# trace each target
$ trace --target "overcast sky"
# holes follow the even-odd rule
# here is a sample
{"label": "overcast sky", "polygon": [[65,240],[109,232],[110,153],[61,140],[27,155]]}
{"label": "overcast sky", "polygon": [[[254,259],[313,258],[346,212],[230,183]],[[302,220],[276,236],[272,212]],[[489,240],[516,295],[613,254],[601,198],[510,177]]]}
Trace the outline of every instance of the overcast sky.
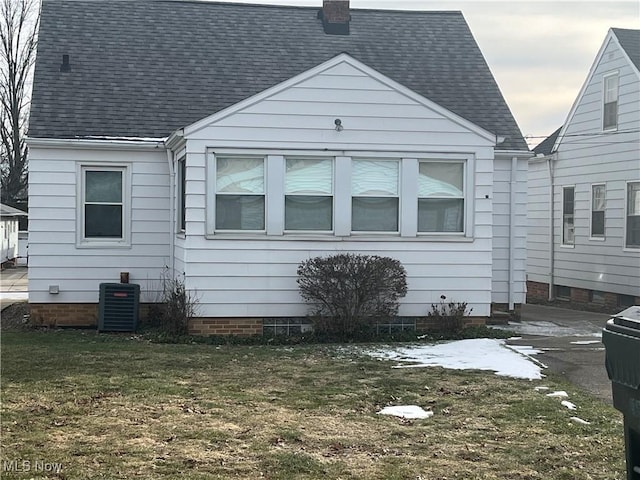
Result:
{"label": "overcast sky", "polygon": [[[640,29],[640,1],[587,1],[515,0],[493,1],[423,0],[351,0],[351,8],[380,8],[428,10],[458,10],[462,11],[522,131],[533,147],[563,123],[586,77],[598,51],[610,27]],[[323,0],[226,0],[247,3],[269,3],[289,5],[320,6]]]}

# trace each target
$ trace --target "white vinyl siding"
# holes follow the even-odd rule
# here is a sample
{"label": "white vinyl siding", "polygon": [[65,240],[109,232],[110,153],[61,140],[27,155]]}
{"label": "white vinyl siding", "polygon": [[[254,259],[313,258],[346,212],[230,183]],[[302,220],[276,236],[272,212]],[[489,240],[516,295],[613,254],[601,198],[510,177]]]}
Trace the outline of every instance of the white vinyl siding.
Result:
{"label": "white vinyl siding", "polygon": [[[554,210],[553,227],[553,280],[556,285],[637,296],[640,291],[640,257],[637,249],[626,248],[626,202],[628,182],[640,182],[640,170],[638,162],[640,155],[640,75],[613,38],[608,36],[576,101],[562,133],[561,140],[551,161],[553,174],[554,202],[552,210],[549,204],[549,175],[546,162],[530,163],[528,254],[528,280],[548,283],[550,270],[549,252],[550,248],[548,211]],[[603,131],[604,77],[613,72],[618,72],[618,122],[616,131]],[[575,185],[575,247],[562,249],[562,186]],[[596,240],[591,236],[592,218],[592,188],[593,184],[606,184],[605,236]]]}
{"label": "white vinyl siding", "polygon": [[[169,235],[171,225],[168,164],[166,152],[154,148],[147,150],[134,146],[130,150],[120,147],[93,150],[80,144],[74,148],[46,148],[31,145],[29,149],[30,162],[29,183],[30,202],[29,217],[29,301],[33,303],[61,302],[66,303],[98,303],[99,283],[118,282],[120,272],[130,272],[130,282],[141,284],[141,302],[155,301],[158,297],[161,279],[166,266],[172,266]],[[124,201],[130,220],[130,244],[123,248],[116,248],[113,242],[96,241],[88,245],[78,242],[81,237],[81,167],[120,168],[124,166],[128,169],[130,199]],[[52,295],[47,292],[50,284],[59,285],[60,294]]]}
{"label": "white vinyl siding", "polygon": [[[296,317],[306,315],[307,309],[299,295],[296,272],[299,262],[312,257],[348,252],[389,256],[402,262],[408,273],[409,293],[401,302],[400,316],[424,315],[431,303],[437,303],[442,293],[451,299],[468,302],[475,315],[488,315],[492,298],[492,272],[494,256],[499,259],[498,271],[508,271],[509,245],[493,248],[493,143],[429,107],[421,104],[350,65],[341,64],[275,94],[219,118],[191,133],[186,129],[189,186],[209,197],[213,192],[213,159],[218,156],[249,155],[265,157],[266,183],[266,232],[222,232],[213,230],[212,199],[193,197],[187,213],[188,234],[183,245],[187,286],[199,292],[200,315],[216,317]],[[333,231],[285,230],[286,162],[288,158],[331,159],[333,164]],[[418,162],[429,161],[465,163],[465,233],[418,235]],[[353,232],[351,217],[353,166],[356,160],[394,161],[398,171],[398,229],[394,232]],[[334,122],[337,117],[342,120],[343,130],[337,133]],[[520,256],[523,272],[525,253],[522,243]],[[506,296],[507,290],[499,283],[500,295]],[[524,292],[524,277],[516,290]],[[498,208],[508,211],[508,200]],[[521,180],[526,184],[526,171]]]}

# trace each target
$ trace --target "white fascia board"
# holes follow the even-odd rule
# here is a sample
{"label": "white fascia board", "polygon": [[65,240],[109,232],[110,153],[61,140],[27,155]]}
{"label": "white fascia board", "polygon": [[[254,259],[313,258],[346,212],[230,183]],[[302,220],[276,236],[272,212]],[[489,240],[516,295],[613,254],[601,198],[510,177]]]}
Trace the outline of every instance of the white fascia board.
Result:
{"label": "white fascia board", "polygon": [[497,158],[510,158],[514,157],[525,158],[530,158],[535,156],[534,152],[527,150],[494,150],[494,156]]}
{"label": "white fascia board", "polygon": [[347,64],[414,101],[440,114],[468,130],[484,138],[495,145],[498,140],[497,135],[471,122],[402,85],[345,53],[341,53],[335,57],[315,67],[229,107],[223,110],[198,121],[188,126],[184,127],[183,131],[186,138],[209,125],[296,85],[342,63]]}
{"label": "white fascia board", "polygon": [[178,150],[185,142],[184,135],[184,129],[178,129],[173,132],[164,142],[166,147],[174,151]]}
{"label": "white fascia board", "polygon": [[[606,49],[610,41],[614,41],[620,50],[624,51],[619,44],[619,43],[613,32],[610,28],[598,52],[595,59],[590,68],[588,75],[572,105],[572,106],[560,131],[552,149],[552,152],[557,151],[564,137],[566,130],[574,115],[578,105],[584,94],[587,87],[590,83]],[[627,60],[631,63],[627,56]]]}
{"label": "white fascia board", "polygon": [[106,139],[67,139],[45,138],[37,138],[27,137],[26,142],[29,147],[42,148],[46,148],[69,149],[67,148],[84,149],[135,150],[151,150],[164,148],[164,139],[142,139],[138,140]]}

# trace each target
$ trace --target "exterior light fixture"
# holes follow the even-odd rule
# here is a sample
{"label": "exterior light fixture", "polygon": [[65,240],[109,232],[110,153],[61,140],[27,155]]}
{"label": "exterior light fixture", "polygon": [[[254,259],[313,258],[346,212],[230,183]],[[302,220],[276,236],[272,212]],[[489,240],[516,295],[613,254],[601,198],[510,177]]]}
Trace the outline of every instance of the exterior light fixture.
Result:
{"label": "exterior light fixture", "polygon": [[335,128],[335,130],[339,132],[343,130],[342,122],[341,119],[338,118],[334,120]]}

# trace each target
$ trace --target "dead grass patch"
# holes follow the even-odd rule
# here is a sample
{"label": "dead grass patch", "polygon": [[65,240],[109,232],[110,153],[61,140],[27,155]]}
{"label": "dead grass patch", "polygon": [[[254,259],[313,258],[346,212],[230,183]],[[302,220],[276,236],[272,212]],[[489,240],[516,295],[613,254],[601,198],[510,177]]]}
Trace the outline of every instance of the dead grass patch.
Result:
{"label": "dead grass patch", "polygon": [[[359,356],[331,346],[301,346],[297,348],[150,344],[124,336],[108,336],[85,332],[19,332],[2,334],[2,461],[38,460],[62,463],[62,473],[55,478],[137,478],[152,479],[269,478],[466,479],[517,479],[521,480],[614,479],[623,477],[622,421],[618,412],[557,379],[531,381],[507,379],[487,373],[428,369],[392,369],[389,363]],[[375,414],[380,408],[392,404],[416,404],[433,411],[435,415],[427,420],[404,420]],[[533,389],[541,384],[569,391],[579,410],[573,413]],[[1,478],[32,478],[34,473],[4,470]],[[592,425],[578,425],[568,419],[577,414]]]}

